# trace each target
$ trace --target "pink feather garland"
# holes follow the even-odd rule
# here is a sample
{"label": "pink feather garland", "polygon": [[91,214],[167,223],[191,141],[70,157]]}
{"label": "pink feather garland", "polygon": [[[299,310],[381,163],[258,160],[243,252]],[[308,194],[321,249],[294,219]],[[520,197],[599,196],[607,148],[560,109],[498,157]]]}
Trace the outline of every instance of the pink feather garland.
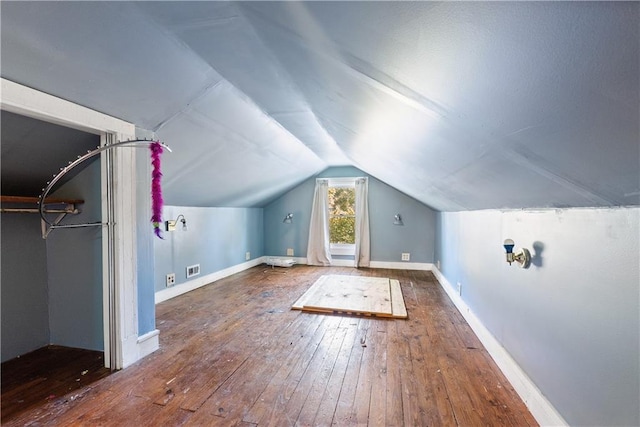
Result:
{"label": "pink feather garland", "polygon": [[162,173],[161,172],[161,155],[163,151],[162,145],[158,142],[154,142],[150,145],[151,155],[151,162],[153,167],[152,174],[152,216],[151,221],[153,225],[156,236],[162,239],[161,233],[162,215],[163,202],[161,182]]}

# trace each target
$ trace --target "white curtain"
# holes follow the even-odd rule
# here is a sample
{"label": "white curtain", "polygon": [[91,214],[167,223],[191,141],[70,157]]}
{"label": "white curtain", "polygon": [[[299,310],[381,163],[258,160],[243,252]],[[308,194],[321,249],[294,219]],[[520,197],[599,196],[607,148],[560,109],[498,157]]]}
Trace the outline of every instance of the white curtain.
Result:
{"label": "white curtain", "polygon": [[370,264],[370,242],[369,223],[368,200],[368,179],[366,178],[357,178],[355,184],[355,208],[356,212],[355,235],[355,267],[368,267]]}
{"label": "white curtain", "polygon": [[315,189],[312,208],[309,235],[307,253],[307,263],[310,265],[317,265],[326,266],[331,265],[331,261],[329,229],[328,189],[328,179],[317,179]]}

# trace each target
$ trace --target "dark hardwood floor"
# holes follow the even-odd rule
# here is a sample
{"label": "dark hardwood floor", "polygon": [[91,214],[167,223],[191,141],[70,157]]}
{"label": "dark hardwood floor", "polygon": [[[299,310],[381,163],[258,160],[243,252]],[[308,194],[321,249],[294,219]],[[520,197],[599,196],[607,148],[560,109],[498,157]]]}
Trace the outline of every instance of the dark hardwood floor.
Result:
{"label": "dark hardwood floor", "polygon": [[48,401],[68,394],[86,387],[111,373],[110,369],[104,368],[104,353],[95,351],[57,346],[47,346],[1,364],[1,409],[0,422],[5,422],[32,408],[39,406]]}
{"label": "dark hardwood floor", "polygon": [[[130,367],[66,395],[43,401],[41,405],[2,419],[2,425],[154,426],[199,425],[214,426],[328,426],[332,425],[387,426],[534,426],[536,422],[431,274],[418,271],[297,266],[290,269],[273,269],[259,266],[157,305],[157,326],[160,331],[160,350]],[[409,316],[408,320],[316,314],[290,310],[291,305],[322,274],[351,274],[394,278],[400,280]]]}

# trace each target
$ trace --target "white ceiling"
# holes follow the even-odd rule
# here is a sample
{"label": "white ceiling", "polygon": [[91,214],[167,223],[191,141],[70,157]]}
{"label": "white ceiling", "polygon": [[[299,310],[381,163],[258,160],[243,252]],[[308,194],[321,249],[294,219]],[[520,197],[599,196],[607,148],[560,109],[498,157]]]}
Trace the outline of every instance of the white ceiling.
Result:
{"label": "white ceiling", "polygon": [[470,209],[640,205],[640,3],[628,2],[488,2],[248,2],[5,2],[1,4],[2,77],[115,116],[152,131],[175,150],[164,157],[164,192],[168,204],[198,206],[260,206],[329,166],[353,165],[436,209],[445,211]]}

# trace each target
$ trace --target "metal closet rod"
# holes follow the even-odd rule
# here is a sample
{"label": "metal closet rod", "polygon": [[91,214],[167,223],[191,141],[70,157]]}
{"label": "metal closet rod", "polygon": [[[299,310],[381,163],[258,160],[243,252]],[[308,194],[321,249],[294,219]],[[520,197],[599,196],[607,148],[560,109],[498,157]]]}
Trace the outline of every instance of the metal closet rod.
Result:
{"label": "metal closet rod", "polygon": [[55,184],[68,172],[84,161],[99,154],[104,151],[114,148],[130,146],[134,148],[149,146],[155,143],[159,144],[168,151],[172,152],[171,148],[165,144],[161,142],[148,139],[136,139],[134,140],[127,140],[101,146],[89,151],[85,154],[78,157],[75,161],[71,161],[66,167],[61,168],[59,173],[53,176],[53,178],[42,191],[43,191],[38,200],[38,208],[41,218],[51,229],[56,228],[76,228],[83,227],[100,226],[105,225],[101,222],[81,224],[57,225],[52,223],[45,217],[44,208],[44,203],[47,196]]}

